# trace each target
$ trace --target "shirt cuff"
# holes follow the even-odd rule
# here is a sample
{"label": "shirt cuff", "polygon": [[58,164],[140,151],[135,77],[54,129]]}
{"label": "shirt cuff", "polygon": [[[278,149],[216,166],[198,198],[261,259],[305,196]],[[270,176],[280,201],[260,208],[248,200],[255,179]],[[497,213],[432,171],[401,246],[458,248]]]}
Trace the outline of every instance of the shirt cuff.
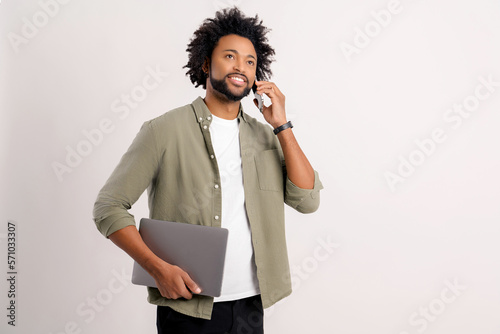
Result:
{"label": "shirt cuff", "polygon": [[310,213],[314,212],[318,209],[320,201],[320,190],[324,188],[320,180],[318,172],[314,170],[314,185],[313,189],[304,189],[297,186],[287,177],[286,182],[285,199],[285,203],[296,210],[302,213]]}
{"label": "shirt cuff", "polygon": [[133,216],[127,213],[125,214],[122,213],[118,215],[115,214],[104,219],[94,219],[97,227],[101,234],[103,234],[107,239],[112,234],[117,231],[121,229],[131,225],[136,226],[135,221]]}

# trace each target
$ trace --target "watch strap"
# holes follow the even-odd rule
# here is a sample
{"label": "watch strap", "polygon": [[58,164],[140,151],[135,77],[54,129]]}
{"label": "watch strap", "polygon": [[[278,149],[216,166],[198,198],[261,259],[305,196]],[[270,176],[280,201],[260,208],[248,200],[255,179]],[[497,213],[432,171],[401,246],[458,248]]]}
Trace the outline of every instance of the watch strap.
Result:
{"label": "watch strap", "polygon": [[280,132],[284,130],[289,128],[293,128],[293,126],[291,122],[292,121],[288,121],[288,122],[278,127],[273,130],[274,134],[276,135]]}

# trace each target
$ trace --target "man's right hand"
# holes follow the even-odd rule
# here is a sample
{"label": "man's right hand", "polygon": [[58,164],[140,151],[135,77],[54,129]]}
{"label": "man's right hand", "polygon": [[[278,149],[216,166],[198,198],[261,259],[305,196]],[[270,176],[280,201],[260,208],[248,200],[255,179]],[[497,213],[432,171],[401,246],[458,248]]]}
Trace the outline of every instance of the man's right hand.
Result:
{"label": "man's right hand", "polygon": [[134,226],[128,226],[109,235],[109,239],[128,254],[143,267],[146,271],[152,275],[162,296],[171,299],[177,299],[182,297],[187,299],[191,299],[193,293],[199,294],[201,290],[193,280],[189,276],[186,272],[177,266],[169,264],[161,259],[152,252],[143,241],[136,227]]}
{"label": "man's right hand", "polygon": [[198,294],[202,291],[184,270],[177,266],[169,264],[163,261],[163,263],[157,266],[152,275],[162,296],[169,299],[176,299],[180,298],[191,299],[193,293]]}

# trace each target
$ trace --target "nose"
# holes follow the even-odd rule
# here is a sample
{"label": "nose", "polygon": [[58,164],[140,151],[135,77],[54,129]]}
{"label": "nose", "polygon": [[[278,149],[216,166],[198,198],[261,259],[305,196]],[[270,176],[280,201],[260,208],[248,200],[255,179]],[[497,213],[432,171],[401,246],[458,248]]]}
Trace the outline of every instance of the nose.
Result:
{"label": "nose", "polygon": [[239,59],[238,60],[234,62],[234,64],[233,69],[238,72],[242,72],[243,66],[243,60]]}

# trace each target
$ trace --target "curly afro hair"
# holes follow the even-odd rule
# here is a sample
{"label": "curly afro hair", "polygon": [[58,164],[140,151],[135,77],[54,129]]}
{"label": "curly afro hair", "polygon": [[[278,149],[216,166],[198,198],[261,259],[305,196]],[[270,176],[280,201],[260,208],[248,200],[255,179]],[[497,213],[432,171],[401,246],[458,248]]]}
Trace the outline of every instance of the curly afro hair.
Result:
{"label": "curly afro hair", "polygon": [[257,56],[257,63],[256,74],[257,80],[267,80],[273,75],[269,65],[274,61],[273,56],[275,53],[274,49],[269,45],[266,35],[270,30],[262,25],[262,20],[259,21],[258,16],[252,17],[247,17],[236,7],[228,9],[224,9],[216,13],[214,19],[206,19],[202,24],[195,32],[186,50],[188,53],[188,63],[183,67],[188,69],[187,74],[195,87],[201,86],[206,90],[206,76],[202,68],[206,58],[210,59],[213,51],[220,38],[231,34],[235,34],[250,40],[254,46]]}

